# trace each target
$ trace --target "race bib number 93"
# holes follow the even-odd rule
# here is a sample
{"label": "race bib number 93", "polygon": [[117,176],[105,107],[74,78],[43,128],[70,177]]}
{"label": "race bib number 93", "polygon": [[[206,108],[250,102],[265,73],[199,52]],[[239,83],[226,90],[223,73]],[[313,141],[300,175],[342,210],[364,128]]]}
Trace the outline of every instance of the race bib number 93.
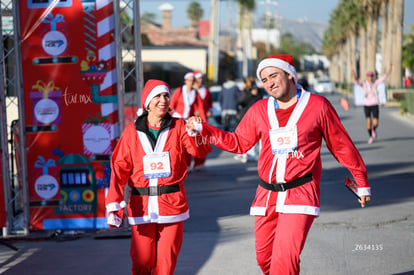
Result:
{"label": "race bib number 93", "polygon": [[297,129],[295,125],[294,127],[288,128],[271,129],[269,133],[272,150],[272,154],[280,155],[289,153],[293,152],[298,149],[297,148],[298,146]]}

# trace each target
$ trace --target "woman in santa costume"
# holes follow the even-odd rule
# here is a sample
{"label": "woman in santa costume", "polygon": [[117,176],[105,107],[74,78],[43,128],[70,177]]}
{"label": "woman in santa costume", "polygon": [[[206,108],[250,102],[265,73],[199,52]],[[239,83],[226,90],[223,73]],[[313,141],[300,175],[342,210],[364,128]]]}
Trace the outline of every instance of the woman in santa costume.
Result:
{"label": "woman in santa costume", "polygon": [[[184,185],[184,181],[187,175],[187,168],[185,160],[187,154],[202,157],[212,151],[209,145],[197,144],[195,138],[188,136],[184,120],[171,117],[169,113],[170,97],[170,88],[165,82],[157,80],[149,80],[143,89],[141,97],[142,106],[138,113],[136,121],[127,125],[111,157],[111,178],[109,190],[106,199],[106,205],[109,225],[119,227],[124,216],[124,209],[127,205],[128,215],[128,221],[131,226],[131,246],[130,253],[132,261],[132,274],[159,274],[166,275],[173,274],[179,252],[182,244],[184,220],[189,219],[189,210]],[[128,206],[124,200],[124,191],[127,183],[131,190]]]}
{"label": "woman in santa costume", "polygon": [[234,133],[226,132],[204,123],[198,118],[194,117],[189,120],[187,126],[191,131],[202,134],[199,138],[206,139],[216,146],[224,150],[239,154],[245,153],[261,139],[262,146],[258,164],[259,183],[250,213],[255,216],[255,244],[257,261],[264,274],[299,274],[300,254],[304,246],[306,238],[315,217],[319,216],[320,183],[322,168],[320,153],[323,138],[328,148],[337,160],[351,172],[358,186],[359,201],[362,207],[371,199],[371,194],[365,165],[360,155],[340,121],[339,117],[330,102],[322,96],[311,94],[297,85],[297,76],[291,55],[275,55],[260,61],[257,71],[257,75],[270,97],[257,102],[246,113]]}

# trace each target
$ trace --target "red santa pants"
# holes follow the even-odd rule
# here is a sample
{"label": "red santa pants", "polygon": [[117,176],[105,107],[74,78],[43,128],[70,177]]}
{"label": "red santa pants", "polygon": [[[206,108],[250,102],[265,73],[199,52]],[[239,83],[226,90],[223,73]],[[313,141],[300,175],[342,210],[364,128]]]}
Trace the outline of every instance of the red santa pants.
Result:
{"label": "red santa pants", "polygon": [[172,275],[176,266],[177,258],[181,248],[183,237],[183,228],[184,222],[178,222],[176,223],[164,224],[150,223],[148,224],[132,225],[131,230],[131,245],[130,254],[132,261],[132,275]]}
{"label": "red santa pants", "polygon": [[201,166],[205,164],[206,158],[194,158],[194,168]]}
{"label": "red santa pants", "polygon": [[256,256],[257,262],[265,275],[277,275],[299,274],[300,268],[300,254],[304,246],[306,238],[315,217],[310,215],[301,214],[279,213],[275,211],[275,205],[268,209],[269,213],[265,216],[256,216],[255,221],[255,238]]}

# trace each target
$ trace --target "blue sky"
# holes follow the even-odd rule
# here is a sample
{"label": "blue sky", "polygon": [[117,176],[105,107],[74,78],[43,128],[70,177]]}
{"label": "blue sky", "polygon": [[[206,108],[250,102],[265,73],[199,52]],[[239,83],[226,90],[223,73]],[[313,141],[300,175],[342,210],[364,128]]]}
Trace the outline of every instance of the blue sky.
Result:
{"label": "blue sky", "polygon": [[[280,16],[290,19],[306,19],[317,22],[328,23],[330,18],[330,14],[340,0],[256,0],[256,16],[263,16],[267,7],[274,14],[279,13]],[[191,0],[139,0],[141,14],[145,12],[151,12],[157,14],[157,22],[161,23],[161,13],[158,9],[159,6],[167,2],[174,6],[172,17],[172,27],[178,27],[189,26],[190,24],[186,12],[188,6]],[[225,1],[220,1],[220,23],[224,24],[237,22],[237,7],[236,0],[227,0]],[[405,9],[404,22],[405,26],[410,25],[414,25],[414,0],[405,0]],[[198,0],[204,10],[203,20],[209,20],[210,6],[211,0]],[[268,1],[272,4],[267,4]]]}

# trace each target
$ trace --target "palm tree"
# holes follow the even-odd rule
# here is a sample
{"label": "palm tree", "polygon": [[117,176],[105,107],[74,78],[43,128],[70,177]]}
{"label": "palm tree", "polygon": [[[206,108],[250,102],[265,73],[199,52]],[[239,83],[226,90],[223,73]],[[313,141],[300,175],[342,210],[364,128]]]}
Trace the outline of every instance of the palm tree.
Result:
{"label": "palm tree", "polygon": [[356,0],[344,0],[341,5],[342,15],[340,22],[343,27],[343,31],[346,36],[346,56],[347,58],[346,63],[346,67],[345,82],[348,83],[352,82],[352,70],[356,68],[357,39],[358,31],[359,26],[362,19],[359,12],[359,5],[360,1]]}
{"label": "palm tree", "polygon": [[202,18],[203,14],[203,10],[199,2],[195,0],[190,3],[187,9],[187,15],[191,22],[191,26],[197,29],[199,20]]}
{"label": "palm tree", "polygon": [[403,56],[402,60],[403,64],[401,64],[411,72],[414,70],[414,25],[410,25],[412,26],[409,26],[409,33],[408,33],[404,36],[404,40],[403,53],[402,51]]}
{"label": "palm tree", "polygon": [[367,7],[368,14],[367,25],[367,61],[367,65],[366,69],[370,71],[375,71],[376,65],[376,59],[378,35],[378,24],[379,12],[382,0],[368,0]]}
{"label": "palm tree", "polygon": [[[382,64],[390,64],[390,55],[388,54],[389,50],[391,47],[390,43],[389,36],[388,37],[390,25],[388,21],[388,13],[389,7],[388,0],[385,0],[381,2],[380,12],[381,30],[380,43],[382,62]],[[388,69],[385,66],[381,66],[381,73],[383,73]]]}
{"label": "palm tree", "polygon": [[381,71],[387,70],[392,61],[394,67],[389,80],[390,85],[396,87],[400,87],[402,83],[402,46],[403,20],[404,0],[364,0],[360,1],[354,0],[341,0],[337,7],[331,14],[330,24],[324,35],[322,47],[323,52],[331,61],[330,73],[332,80],[341,82],[350,80],[349,69],[356,67],[356,57],[358,53],[355,45],[359,43],[359,75],[365,75],[368,70],[374,70],[376,63],[376,56],[379,38],[378,23],[379,18],[381,17],[381,32],[380,41],[383,64]]}
{"label": "palm tree", "polygon": [[[390,77],[389,84],[394,87],[402,87],[402,47],[403,49],[402,40],[403,36],[404,8],[404,0],[393,0],[391,2],[393,7],[392,8],[394,12],[392,19],[392,48],[391,61],[394,65]],[[391,64],[387,64],[388,66]]]}
{"label": "palm tree", "polygon": [[336,82],[344,82],[344,76],[343,69],[346,68],[346,54],[345,47],[347,39],[346,35],[347,31],[345,26],[347,26],[346,18],[343,14],[347,12],[343,3],[347,0],[342,0],[335,10],[331,13],[330,24],[328,28],[324,34],[324,39],[322,45],[322,49],[323,53],[329,57],[335,62],[330,64],[334,67],[330,69],[330,74],[332,79]]}

